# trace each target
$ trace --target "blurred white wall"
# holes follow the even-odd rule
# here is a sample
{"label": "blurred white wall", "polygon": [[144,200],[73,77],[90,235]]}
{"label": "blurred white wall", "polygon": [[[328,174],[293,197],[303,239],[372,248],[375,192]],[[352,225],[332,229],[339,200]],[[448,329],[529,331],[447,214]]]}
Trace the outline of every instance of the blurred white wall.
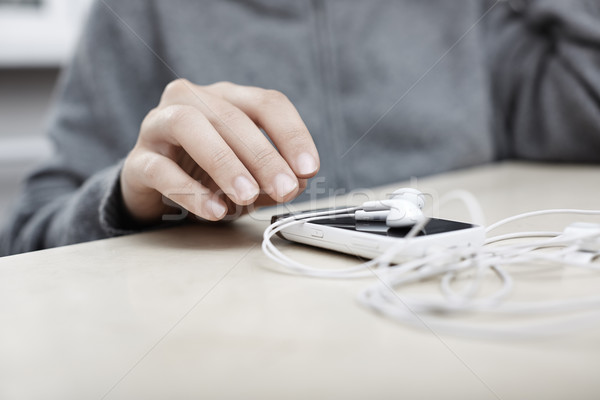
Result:
{"label": "blurred white wall", "polygon": [[45,126],[51,104],[54,88],[61,67],[69,60],[91,0],[39,0],[39,6],[29,4],[19,5],[14,1],[0,2],[0,224],[6,218],[10,203],[14,202],[22,181],[28,172],[45,157],[49,154],[50,148],[44,136]]}
{"label": "blurred white wall", "polygon": [[78,35],[92,0],[40,0],[30,1],[0,0],[0,65],[14,67],[50,67],[63,64],[69,57],[76,43]]}

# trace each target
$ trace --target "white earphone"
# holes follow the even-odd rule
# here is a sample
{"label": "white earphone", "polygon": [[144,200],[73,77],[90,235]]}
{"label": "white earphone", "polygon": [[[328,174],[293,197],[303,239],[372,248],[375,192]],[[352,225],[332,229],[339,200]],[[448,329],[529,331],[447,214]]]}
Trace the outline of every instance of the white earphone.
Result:
{"label": "white earphone", "polygon": [[[571,224],[562,232],[517,232],[489,237],[482,248],[458,247],[433,251],[420,258],[411,259],[401,264],[392,265],[392,256],[403,251],[407,244],[428,222],[421,210],[424,206],[424,194],[414,189],[399,189],[387,200],[365,202],[360,206],[292,215],[272,223],[264,232],[262,247],[264,253],[290,273],[315,277],[341,279],[376,277],[379,281],[360,292],[358,299],[361,304],[383,316],[412,326],[437,332],[488,338],[506,338],[538,336],[568,332],[585,326],[600,319],[600,296],[583,297],[575,299],[538,301],[521,303],[509,300],[513,285],[508,269],[538,263],[600,271],[600,267],[591,260],[600,257],[600,224],[582,223]],[[272,241],[273,236],[291,226],[333,217],[352,217],[359,221],[385,221],[387,226],[396,227],[414,226],[402,240],[375,259],[341,268],[304,264],[283,254]],[[485,323],[480,324],[448,319],[452,315],[466,313],[499,314],[538,317],[536,322],[513,323],[508,327]],[[542,215],[567,214],[600,216],[600,210],[554,209],[534,211],[507,218],[487,227],[486,232],[515,221]],[[401,290],[405,285],[436,277],[440,279],[441,296],[412,295]],[[473,219],[482,214],[480,207],[472,195],[456,191],[446,195],[445,201],[456,199],[464,201]],[[491,274],[501,282],[497,290],[479,294],[482,284]],[[460,278],[466,282],[466,289],[458,293],[451,283]],[[520,243],[504,245],[499,243],[520,238]],[[554,318],[568,311],[566,318]],[[546,320],[548,314],[554,319]]]}
{"label": "white earphone", "polygon": [[360,208],[355,211],[354,216],[357,221],[385,221],[387,226],[392,227],[403,227],[412,226],[423,221],[425,217],[422,211],[425,203],[424,196],[420,191],[410,188],[402,188],[393,192],[389,200],[369,201],[364,203]]}

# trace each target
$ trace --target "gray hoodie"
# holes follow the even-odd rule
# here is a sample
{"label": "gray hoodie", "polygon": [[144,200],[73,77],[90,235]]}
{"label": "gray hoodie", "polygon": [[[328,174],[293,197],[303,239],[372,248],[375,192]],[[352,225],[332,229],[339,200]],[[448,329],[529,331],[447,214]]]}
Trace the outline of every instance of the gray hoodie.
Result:
{"label": "gray hoodie", "polygon": [[62,76],[58,98],[48,130],[55,146],[55,155],[31,175],[0,239],[0,255],[104,238],[134,231],[122,210],[119,177],[121,162],[135,143],[141,120],[157,104],[165,84],[182,76],[200,85],[224,80],[280,90],[295,104],[313,136],[321,156],[320,191],[326,194],[333,190],[367,187],[508,158],[537,160],[593,162],[600,160],[600,2],[589,0],[528,0],[510,1],[476,0],[106,0],[97,2],[71,65]]}

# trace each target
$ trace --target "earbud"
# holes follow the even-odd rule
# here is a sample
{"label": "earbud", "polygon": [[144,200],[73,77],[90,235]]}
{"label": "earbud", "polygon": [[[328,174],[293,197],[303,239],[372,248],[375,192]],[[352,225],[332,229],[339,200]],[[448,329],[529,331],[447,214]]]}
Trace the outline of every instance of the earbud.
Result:
{"label": "earbud", "polygon": [[419,209],[423,209],[424,205],[425,205],[424,196],[421,192],[416,189],[412,188],[400,188],[392,193],[391,199],[405,200],[409,201],[418,206]]}
{"label": "earbud", "polygon": [[411,226],[422,221],[425,217],[419,206],[412,202],[407,200],[390,200],[391,207],[388,215],[386,219],[386,225],[390,227],[402,227]]}
{"label": "earbud", "polygon": [[387,226],[392,227],[402,227],[411,226],[422,221],[425,217],[421,211],[424,206],[423,194],[416,189],[408,188],[403,188],[393,192],[391,199],[386,200],[363,202],[362,209],[355,212],[355,219],[358,221],[385,221]]}

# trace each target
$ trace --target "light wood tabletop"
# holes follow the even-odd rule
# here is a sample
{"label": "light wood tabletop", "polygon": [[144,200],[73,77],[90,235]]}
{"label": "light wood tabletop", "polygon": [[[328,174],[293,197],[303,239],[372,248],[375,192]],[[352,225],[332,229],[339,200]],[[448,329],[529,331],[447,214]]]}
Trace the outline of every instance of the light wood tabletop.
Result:
{"label": "light wood tabletop", "polygon": [[[573,333],[548,338],[515,340],[471,339],[411,328],[386,319],[357,304],[358,291],[372,280],[331,280],[301,277],[273,271],[274,263],[261,253],[260,243],[271,212],[264,211],[226,225],[193,225],[0,258],[0,399],[333,399],[597,399],[600,395],[600,323],[594,323]],[[600,167],[519,163],[506,163],[447,173],[411,182],[434,198],[457,188],[471,191],[481,203],[487,223],[522,212],[545,208],[573,208],[600,209]],[[600,274],[588,272],[568,274],[556,270],[516,277],[516,295],[530,298],[599,293]],[[351,257],[280,241],[285,253],[314,265],[341,266],[357,262]],[[507,230],[534,229],[560,230],[574,218],[570,217],[537,218],[512,224]],[[459,202],[429,209],[431,213],[452,219],[467,220],[467,211]],[[574,220],[600,222],[598,218],[582,217]],[[374,191],[375,195],[388,192],[392,186]],[[425,282],[433,291],[436,283]]]}

